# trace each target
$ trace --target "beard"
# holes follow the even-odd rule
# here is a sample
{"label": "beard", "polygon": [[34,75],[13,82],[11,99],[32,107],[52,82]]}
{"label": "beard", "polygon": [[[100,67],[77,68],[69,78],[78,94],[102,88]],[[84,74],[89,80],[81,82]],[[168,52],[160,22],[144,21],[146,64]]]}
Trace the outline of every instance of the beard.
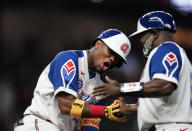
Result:
{"label": "beard", "polygon": [[149,55],[152,49],[153,44],[154,40],[153,36],[149,36],[146,40],[143,47],[143,52],[144,56],[148,58]]}

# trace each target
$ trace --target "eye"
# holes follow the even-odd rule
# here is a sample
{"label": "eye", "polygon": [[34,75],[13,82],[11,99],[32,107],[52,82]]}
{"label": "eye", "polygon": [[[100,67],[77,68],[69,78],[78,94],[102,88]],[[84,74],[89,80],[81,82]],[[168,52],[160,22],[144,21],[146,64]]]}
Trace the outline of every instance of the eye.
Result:
{"label": "eye", "polygon": [[116,54],[113,50],[109,48],[109,57],[113,56],[117,55]]}

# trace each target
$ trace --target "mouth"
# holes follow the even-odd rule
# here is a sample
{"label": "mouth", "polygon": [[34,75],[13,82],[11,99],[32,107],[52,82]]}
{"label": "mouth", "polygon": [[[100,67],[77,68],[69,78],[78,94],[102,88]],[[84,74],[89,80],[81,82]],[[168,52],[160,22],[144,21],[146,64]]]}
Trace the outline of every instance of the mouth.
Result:
{"label": "mouth", "polygon": [[104,71],[105,71],[110,68],[110,63],[108,62],[104,62],[101,69]]}

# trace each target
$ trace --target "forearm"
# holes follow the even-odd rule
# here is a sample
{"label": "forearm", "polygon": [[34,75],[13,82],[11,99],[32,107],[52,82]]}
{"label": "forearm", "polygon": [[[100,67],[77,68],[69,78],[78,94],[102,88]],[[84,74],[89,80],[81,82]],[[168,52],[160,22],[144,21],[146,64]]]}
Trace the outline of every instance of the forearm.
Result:
{"label": "forearm", "polygon": [[59,106],[61,113],[68,115],[85,118],[92,117],[104,117],[104,112],[105,106],[100,106],[92,105],[84,101],[77,99],[73,96],[71,95],[67,95],[63,93],[58,95],[57,96],[58,106]]}
{"label": "forearm", "polygon": [[100,118],[105,117],[105,110],[106,106],[101,106],[93,105],[81,100],[77,99],[72,103],[72,107],[70,112],[70,116],[85,118]]}
{"label": "forearm", "polygon": [[158,79],[154,79],[150,81],[145,83],[138,82],[132,83],[125,83],[121,84],[120,90],[120,94],[123,96],[124,95],[128,96],[143,97],[158,97],[170,95],[176,87],[176,85],[170,82],[163,80]]}
{"label": "forearm", "polygon": [[128,104],[124,105],[121,105],[120,109],[120,113],[124,115],[136,115],[137,113],[137,104]]}
{"label": "forearm", "polygon": [[60,109],[61,113],[68,115],[72,116],[70,117],[81,118],[100,118],[105,117],[111,120],[118,121],[118,122],[122,122],[126,121],[126,118],[124,117],[119,117],[114,115],[114,114],[119,112],[119,103],[114,103],[108,106],[102,106],[92,105],[82,100],[78,99],[77,100],[74,96],[64,93],[57,95],[58,105]]}
{"label": "forearm", "polygon": [[158,97],[167,96],[171,94],[176,88],[176,85],[173,83],[163,80],[157,79],[153,79],[155,80],[152,80],[144,84],[144,91],[145,97]]}
{"label": "forearm", "polygon": [[[84,102],[81,100],[75,100],[72,105],[72,110],[71,108],[70,116],[78,118],[88,118],[86,117],[93,118],[100,118],[105,117],[111,120],[117,121],[120,122],[124,122],[126,121],[126,117],[121,115],[122,116],[116,116],[114,115],[119,113],[119,110],[120,106],[119,102],[115,102],[112,104],[108,106],[103,106],[91,105],[87,103],[85,105],[85,101],[84,103],[84,107],[82,106],[83,104],[81,105],[77,103],[79,102],[77,101],[82,101],[80,102],[79,103]],[[83,107],[83,111],[82,109]],[[80,111],[81,109],[81,113]],[[90,108],[87,108],[88,107]]]}

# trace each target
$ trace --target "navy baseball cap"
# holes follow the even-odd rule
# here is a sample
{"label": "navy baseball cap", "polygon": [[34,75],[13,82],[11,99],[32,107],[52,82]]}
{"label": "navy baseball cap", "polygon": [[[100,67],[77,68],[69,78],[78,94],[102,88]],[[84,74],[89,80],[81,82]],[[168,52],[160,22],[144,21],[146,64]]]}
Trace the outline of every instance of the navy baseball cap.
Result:
{"label": "navy baseball cap", "polygon": [[141,33],[148,30],[155,29],[161,29],[168,30],[172,32],[176,32],[176,27],[175,22],[173,18],[169,13],[162,11],[152,11],[154,12],[150,12],[146,14],[139,18],[137,25],[137,31],[130,35],[129,37],[131,37]]}

